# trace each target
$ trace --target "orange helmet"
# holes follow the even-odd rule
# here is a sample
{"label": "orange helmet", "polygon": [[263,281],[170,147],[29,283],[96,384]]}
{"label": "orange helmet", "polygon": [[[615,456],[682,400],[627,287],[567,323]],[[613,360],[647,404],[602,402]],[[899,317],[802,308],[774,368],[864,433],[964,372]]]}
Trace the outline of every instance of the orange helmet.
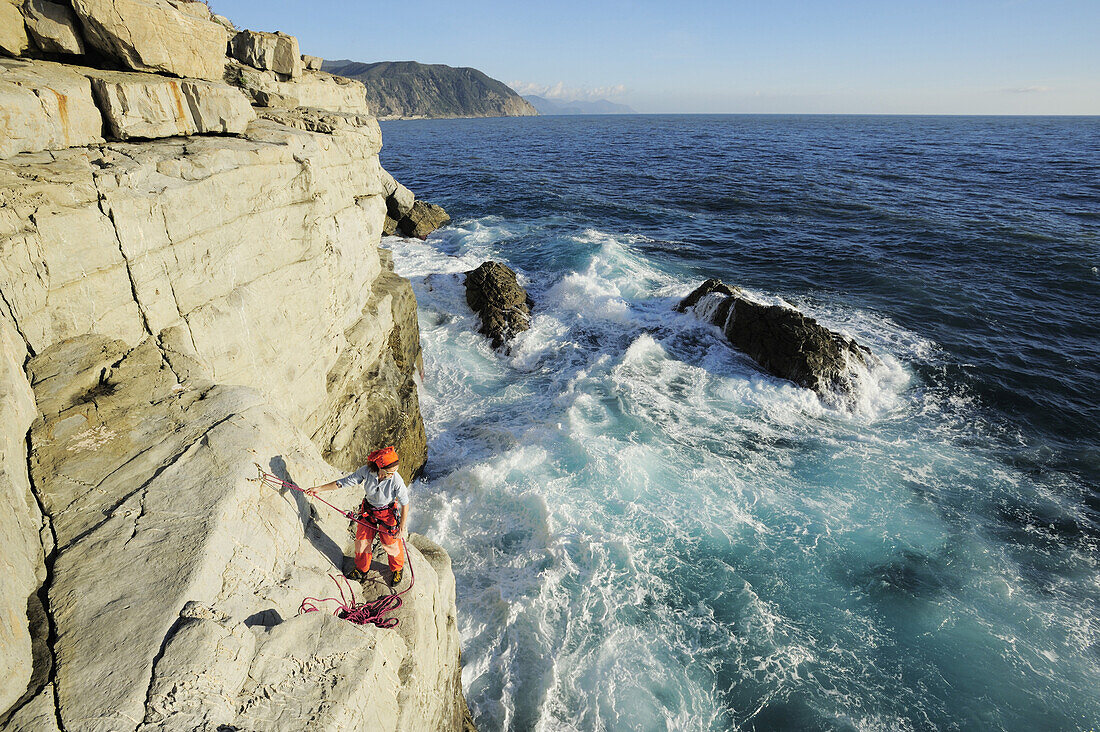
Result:
{"label": "orange helmet", "polygon": [[368,455],[368,461],[372,463],[379,469],[385,469],[399,462],[399,457],[393,445],[374,451]]}

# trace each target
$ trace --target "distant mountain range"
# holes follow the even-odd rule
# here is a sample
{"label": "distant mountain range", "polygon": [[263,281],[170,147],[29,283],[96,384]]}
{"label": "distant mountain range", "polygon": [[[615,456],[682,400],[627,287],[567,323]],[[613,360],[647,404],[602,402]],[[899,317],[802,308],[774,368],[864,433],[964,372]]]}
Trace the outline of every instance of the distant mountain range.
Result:
{"label": "distant mountain range", "polygon": [[557,101],[534,95],[526,95],[522,97],[535,108],[540,115],[575,115],[598,114],[636,114],[635,110],[626,105],[614,103],[607,100],[585,101]]}
{"label": "distant mountain range", "polygon": [[380,119],[533,116],[538,114],[535,108],[506,85],[473,68],[421,64],[413,61],[364,63],[347,60],[324,61],[322,70],[363,82],[367,89],[367,100],[372,113]]}

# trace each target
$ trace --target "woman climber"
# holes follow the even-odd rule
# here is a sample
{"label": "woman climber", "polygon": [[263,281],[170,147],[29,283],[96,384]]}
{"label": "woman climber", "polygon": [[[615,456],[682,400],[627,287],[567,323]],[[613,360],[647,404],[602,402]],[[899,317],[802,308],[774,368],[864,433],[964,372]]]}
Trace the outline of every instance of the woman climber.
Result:
{"label": "woman climber", "polygon": [[315,496],[320,492],[352,486],[362,487],[365,495],[359,511],[355,545],[355,569],[346,576],[351,580],[361,582],[365,579],[371,566],[374,539],[377,534],[386,553],[392,576],[390,584],[395,587],[401,581],[405,562],[404,542],[407,538],[407,524],[409,516],[409,491],[398,471],[399,457],[393,446],[372,452],[368,457],[368,463],[353,473],[340,479],[305,491],[307,495]]}

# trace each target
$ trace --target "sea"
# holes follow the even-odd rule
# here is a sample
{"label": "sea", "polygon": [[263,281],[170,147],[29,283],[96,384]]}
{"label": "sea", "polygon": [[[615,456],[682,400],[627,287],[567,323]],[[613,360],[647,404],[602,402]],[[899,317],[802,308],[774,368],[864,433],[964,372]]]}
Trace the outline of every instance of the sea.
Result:
{"label": "sea", "polygon": [[[425,240],[385,238],[417,296],[424,360],[421,405],[429,441],[429,464],[413,487],[413,528],[443,545],[454,561],[465,695],[479,730],[1095,730],[1100,720],[1100,118],[820,116],[637,116],[384,121],[382,163],[421,198],[444,206],[454,221]],[[765,373],[710,326],[674,306],[705,279],[715,277],[763,301],[786,303],[870,348],[879,360],[852,400],[830,400]],[[513,267],[535,303],[530,329],[493,351],[465,300],[463,274],[488,259]]]}

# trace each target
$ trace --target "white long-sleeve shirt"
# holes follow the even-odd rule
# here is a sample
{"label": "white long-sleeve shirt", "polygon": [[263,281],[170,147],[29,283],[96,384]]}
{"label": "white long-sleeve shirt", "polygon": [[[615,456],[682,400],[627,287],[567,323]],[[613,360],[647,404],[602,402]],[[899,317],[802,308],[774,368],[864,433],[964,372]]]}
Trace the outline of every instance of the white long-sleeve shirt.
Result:
{"label": "white long-sleeve shirt", "polygon": [[360,487],[364,492],[366,500],[372,507],[383,508],[396,501],[402,506],[407,506],[410,499],[409,491],[400,474],[396,473],[384,480],[379,481],[377,475],[368,463],[353,473],[336,481],[338,487],[343,488],[353,486]]}

